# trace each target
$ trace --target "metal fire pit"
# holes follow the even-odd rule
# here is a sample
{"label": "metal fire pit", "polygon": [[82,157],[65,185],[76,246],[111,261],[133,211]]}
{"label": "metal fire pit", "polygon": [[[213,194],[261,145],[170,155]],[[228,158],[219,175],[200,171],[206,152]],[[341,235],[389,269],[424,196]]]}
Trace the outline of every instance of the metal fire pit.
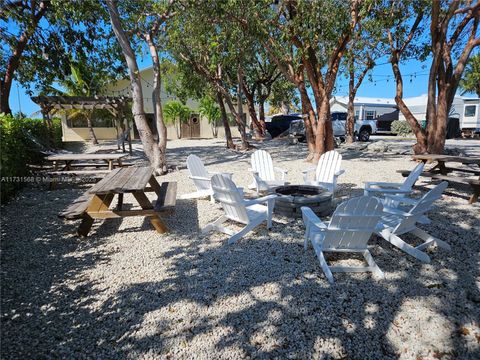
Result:
{"label": "metal fire pit", "polygon": [[302,215],[300,207],[305,206],[310,207],[318,216],[325,216],[331,214],[332,202],[332,193],[323,188],[318,186],[300,185],[288,185],[272,189],[272,193],[278,195],[277,199],[275,201],[274,213],[291,218],[300,218]]}

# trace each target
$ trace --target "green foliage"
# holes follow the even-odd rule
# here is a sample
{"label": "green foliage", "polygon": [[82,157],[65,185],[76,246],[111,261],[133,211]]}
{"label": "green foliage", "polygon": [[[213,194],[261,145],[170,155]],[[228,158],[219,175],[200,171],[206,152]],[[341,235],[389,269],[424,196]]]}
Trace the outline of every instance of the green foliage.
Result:
{"label": "green foliage", "polygon": [[220,121],[221,115],[220,108],[218,107],[216,101],[211,97],[207,96],[203,98],[202,98],[200,102],[199,113],[207,119],[209,123],[216,126],[216,125],[219,119]]}
{"label": "green foliage", "polygon": [[[35,90],[40,92],[57,80],[60,75],[69,73],[71,60],[84,58],[109,72],[112,77],[121,77],[126,72],[120,60],[120,50],[116,42],[111,41],[111,28],[107,14],[100,1],[94,0],[71,1],[67,0],[53,0],[51,1],[11,1],[9,5],[2,9],[2,18],[9,21],[0,21],[0,35],[2,39],[2,49],[0,57],[0,78],[4,76],[9,60],[15,52],[21,34],[27,31],[31,36],[21,56],[20,65],[15,73],[15,77],[27,90],[31,95]],[[37,27],[32,28],[32,21],[33,13],[38,14],[42,5],[46,5],[46,10]]]}
{"label": "green foliage", "polygon": [[402,136],[407,136],[412,134],[412,130],[410,126],[407,121],[404,121],[396,120],[392,122],[391,127],[391,131],[396,134]]}
{"label": "green foliage", "polygon": [[480,97],[480,53],[475,55],[471,56],[464,71],[462,79],[460,82],[459,87],[462,91],[461,94],[463,95],[468,92],[475,93]]}
{"label": "green foliage", "polygon": [[0,115],[0,170],[2,181],[0,189],[1,199],[2,202],[9,198],[22,186],[23,182],[11,181],[10,177],[20,177],[28,175],[27,164],[39,164],[43,159],[42,151],[48,148],[46,144],[53,140],[53,146],[57,147],[61,147],[62,143],[61,139],[62,133],[60,119],[52,119],[54,139],[49,138],[49,130],[42,120],[25,118],[16,118],[9,115]]}
{"label": "green foliage", "polygon": [[165,104],[163,109],[163,113],[167,122],[173,124],[177,122],[183,122],[187,121],[192,111],[189,107],[185,105],[178,101],[171,101]]}
{"label": "green foliage", "polygon": [[183,104],[179,101],[171,101],[164,105],[163,109],[163,113],[165,120],[166,124],[174,124],[178,138],[182,137],[181,136],[181,131],[180,127],[182,122],[186,122],[193,111],[187,106]]}

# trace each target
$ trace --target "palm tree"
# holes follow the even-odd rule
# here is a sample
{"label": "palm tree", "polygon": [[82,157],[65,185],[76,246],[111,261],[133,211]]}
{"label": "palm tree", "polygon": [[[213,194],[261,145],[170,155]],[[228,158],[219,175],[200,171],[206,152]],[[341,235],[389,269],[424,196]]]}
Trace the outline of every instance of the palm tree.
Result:
{"label": "palm tree", "polygon": [[205,96],[200,102],[199,113],[207,119],[209,123],[212,127],[212,133],[215,138],[218,136],[218,129],[217,127],[218,121],[221,117],[220,109],[217,105],[215,100],[209,96]]}
{"label": "palm tree", "polygon": [[[71,61],[70,66],[70,70],[71,74],[57,82],[63,90],[60,90],[51,86],[48,87],[47,91],[55,95],[66,96],[81,96],[90,97],[99,92],[102,86],[102,76],[87,66],[85,62],[79,61]],[[98,141],[94,132],[92,122],[93,109],[74,109],[68,111],[68,117],[71,119],[86,119],[90,137],[93,144],[98,144]]]}
{"label": "palm tree", "polygon": [[171,101],[164,105],[163,112],[166,122],[174,125],[176,130],[177,138],[180,139],[181,137],[181,123],[187,120],[191,113],[191,109],[185,105],[178,101]]}
{"label": "palm tree", "polygon": [[461,89],[461,96],[468,92],[475,92],[480,98],[480,54],[475,55],[471,56],[464,71],[463,77],[459,84],[459,88]]}

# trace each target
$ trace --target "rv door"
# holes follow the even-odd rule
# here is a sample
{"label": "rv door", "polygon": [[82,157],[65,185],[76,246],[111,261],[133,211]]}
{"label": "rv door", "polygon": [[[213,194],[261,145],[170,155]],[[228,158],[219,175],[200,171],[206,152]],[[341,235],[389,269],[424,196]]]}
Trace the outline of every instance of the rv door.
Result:
{"label": "rv door", "polygon": [[479,110],[480,105],[478,104],[468,104],[464,105],[463,117],[461,127],[462,130],[475,130],[479,131],[480,129],[480,108]]}

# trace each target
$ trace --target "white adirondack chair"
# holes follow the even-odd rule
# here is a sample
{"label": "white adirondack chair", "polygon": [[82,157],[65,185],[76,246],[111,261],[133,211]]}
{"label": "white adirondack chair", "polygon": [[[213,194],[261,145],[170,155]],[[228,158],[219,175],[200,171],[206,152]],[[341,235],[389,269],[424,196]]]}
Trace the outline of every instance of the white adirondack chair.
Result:
{"label": "white adirondack chair", "polygon": [[[233,181],[229,178],[219,174],[213,176],[211,182],[214,193],[215,199],[220,202],[224,210],[225,214],[213,222],[207,225],[202,231],[203,234],[213,230],[222,232],[230,236],[228,243],[233,244],[247,233],[265,221],[267,222],[267,228],[270,229],[272,225],[272,218],[276,195],[269,195],[253,200],[245,200]],[[226,220],[231,220],[245,225],[241,230],[237,232],[222,225]]]}
{"label": "white adirondack chair", "polygon": [[[424,262],[429,263],[430,258],[423,250],[433,243],[445,249],[450,250],[450,245],[445,242],[430,235],[423,230],[419,229],[416,225],[428,210],[430,210],[434,201],[440,198],[443,192],[448,185],[446,181],[439,184],[427,193],[419,200],[407,212],[400,208],[384,207],[384,214],[382,216],[375,232],[393,245],[399,248],[408,254]],[[420,245],[414,247],[404,241],[400,236],[407,233],[413,234],[425,242]],[[400,201],[400,197],[397,197],[396,201]]]}
{"label": "white adirondack chair", "polygon": [[[373,197],[362,196],[350,199],[340,204],[336,209],[329,223],[323,223],[309,207],[301,207],[304,222],[306,226],[305,240],[304,245],[307,250],[309,240],[312,244],[321,266],[329,282],[333,284],[334,280],[332,272],[361,272],[370,271],[375,275],[382,278],[384,277],[383,273],[376,264],[368,249],[367,244],[382,214],[382,210],[383,206],[379,200]],[[368,265],[367,267],[328,266],[324,256],[324,252],[347,252],[362,253]]]}
{"label": "white adirondack chair", "polygon": [[[285,177],[287,173],[287,170],[273,166],[273,162],[270,154],[264,150],[256,150],[251,156],[251,168],[250,170],[253,176],[253,183],[248,187],[252,189],[256,189],[258,195],[262,191],[266,191],[273,187],[282,186],[286,184]],[[280,180],[276,178],[275,172],[279,172],[281,176]]]}
{"label": "white adirondack chair", "polygon": [[[338,177],[345,172],[345,170],[341,170],[340,167],[342,159],[342,155],[337,152],[333,150],[325,153],[321,156],[318,163],[316,167],[310,168],[302,172],[304,176],[304,183],[308,185],[321,186],[325,188],[333,194],[336,188],[337,182]],[[313,177],[309,174],[314,174],[313,180],[311,177]]]}
{"label": "white adirondack chair", "polygon": [[[214,172],[208,172],[200,158],[197,156],[192,154],[187,157],[187,167],[190,175],[189,178],[192,179],[197,190],[197,191],[187,194],[180,196],[181,199],[186,199],[201,198],[210,197],[211,202],[214,203],[213,191],[211,187],[211,180],[212,176],[220,173]],[[222,174],[228,177],[231,177],[231,174]]]}
{"label": "white adirondack chair", "polygon": [[408,194],[412,193],[413,189],[412,188],[422,172],[424,167],[424,163],[419,163],[410,173],[403,183],[374,182],[365,182],[364,195],[369,196],[376,196],[376,197],[388,194]]}

